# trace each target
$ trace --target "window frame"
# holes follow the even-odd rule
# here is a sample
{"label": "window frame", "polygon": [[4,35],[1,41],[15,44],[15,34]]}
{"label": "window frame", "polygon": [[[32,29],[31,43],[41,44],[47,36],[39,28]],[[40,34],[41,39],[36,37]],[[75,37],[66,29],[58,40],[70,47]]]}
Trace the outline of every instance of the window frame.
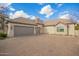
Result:
{"label": "window frame", "polygon": [[57,28],[57,32],[64,32],[64,26],[58,26]]}

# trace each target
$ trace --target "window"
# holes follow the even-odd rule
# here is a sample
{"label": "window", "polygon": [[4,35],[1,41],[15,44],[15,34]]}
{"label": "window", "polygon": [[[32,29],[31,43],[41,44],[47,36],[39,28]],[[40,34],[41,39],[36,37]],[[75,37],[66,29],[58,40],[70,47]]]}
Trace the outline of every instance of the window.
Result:
{"label": "window", "polygon": [[63,26],[59,26],[58,28],[57,26],[57,32],[64,32],[64,27]]}

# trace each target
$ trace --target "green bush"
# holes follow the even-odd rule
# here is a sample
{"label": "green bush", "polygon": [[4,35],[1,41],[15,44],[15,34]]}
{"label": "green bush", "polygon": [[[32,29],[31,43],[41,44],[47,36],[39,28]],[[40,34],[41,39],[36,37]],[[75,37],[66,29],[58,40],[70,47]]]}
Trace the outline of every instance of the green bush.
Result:
{"label": "green bush", "polygon": [[7,34],[2,32],[0,32],[0,39],[5,39],[7,36]]}
{"label": "green bush", "polygon": [[78,23],[75,27],[75,30],[79,30],[79,25]]}

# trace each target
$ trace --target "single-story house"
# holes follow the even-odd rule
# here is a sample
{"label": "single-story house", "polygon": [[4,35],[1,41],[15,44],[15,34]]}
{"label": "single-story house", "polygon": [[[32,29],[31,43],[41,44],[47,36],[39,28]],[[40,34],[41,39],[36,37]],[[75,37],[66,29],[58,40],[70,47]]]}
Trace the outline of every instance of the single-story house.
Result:
{"label": "single-story house", "polygon": [[33,35],[46,34],[50,34],[63,35],[79,35],[79,31],[74,29],[76,28],[75,27],[77,23],[75,21],[68,19],[63,19],[51,20],[47,20],[43,22],[41,22],[39,18],[34,19],[36,20],[31,20],[27,18],[20,17],[20,18],[13,19],[9,20],[7,20],[7,33],[9,37],[23,36]]}

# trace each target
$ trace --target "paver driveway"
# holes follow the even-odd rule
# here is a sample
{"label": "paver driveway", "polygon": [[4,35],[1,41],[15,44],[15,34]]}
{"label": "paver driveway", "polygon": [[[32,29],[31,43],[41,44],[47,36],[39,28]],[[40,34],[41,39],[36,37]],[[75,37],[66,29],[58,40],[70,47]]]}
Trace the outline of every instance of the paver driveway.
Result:
{"label": "paver driveway", "polygon": [[36,55],[41,56],[49,56],[47,55],[51,56],[55,56],[54,55],[58,56],[63,55],[61,56],[66,55],[68,56],[69,54],[71,56],[72,55],[76,56],[74,55],[79,55],[79,37],[69,36],[60,36],[56,35],[58,36],[54,35],[39,35],[37,36],[27,36],[23,37],[11,38],[4,40],[0,40],[0,55],[18,55],[33,56],[38,56]]}

